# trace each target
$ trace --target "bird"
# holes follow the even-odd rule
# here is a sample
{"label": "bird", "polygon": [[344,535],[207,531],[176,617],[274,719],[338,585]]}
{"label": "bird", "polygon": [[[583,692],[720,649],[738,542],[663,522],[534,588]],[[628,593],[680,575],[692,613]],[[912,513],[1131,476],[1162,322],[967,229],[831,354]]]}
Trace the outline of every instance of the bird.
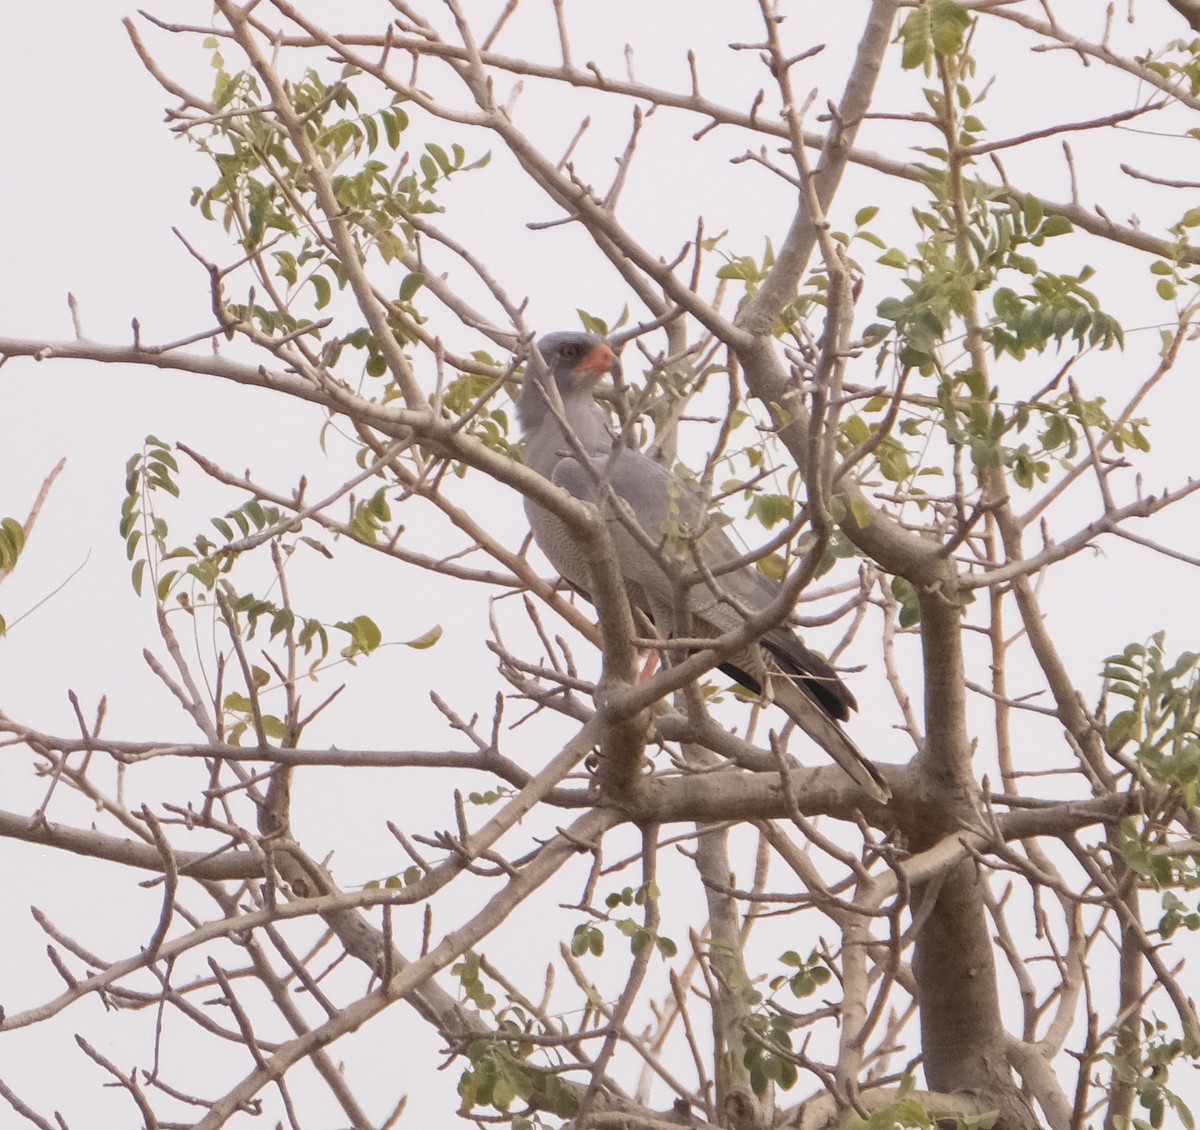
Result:
{"label": "bird", "polygon": [[[595,504],[605,512],[630,606],[647,617],[661,638],[715,638],[744,624],[746,615],[763,610],[778,597],[781,585],[750,564],[729,565],[743,555],[712,517],[697,485],[615,438],[595,394],[603,377],[620,371],[615,351],[600,336],[580,331],[560,331],[542,336],[527,364],[516,409],[523,436],[525,464],[578,499]],[[891,793],[884,779],[840,725],[857,706],[854,696],[829,663],[787,626],[779,625],[717,666],[756,695],[772,700],[874,800],[886,804]],[[590,583],[587,558],[562,519],[527,497],[524,504],[536,544],[565,581],[586,598]],[[631,516],[642,530],[640,539],[630,529]],[[682,577],[690,584],[681,594]]]}

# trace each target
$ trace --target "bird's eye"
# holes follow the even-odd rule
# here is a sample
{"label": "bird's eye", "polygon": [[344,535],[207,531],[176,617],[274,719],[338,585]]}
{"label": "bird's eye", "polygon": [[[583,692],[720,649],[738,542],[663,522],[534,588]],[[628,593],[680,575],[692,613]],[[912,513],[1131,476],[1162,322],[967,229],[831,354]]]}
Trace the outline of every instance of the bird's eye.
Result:
{"label": "bird's eye", "polygon": [[567,360],[577,360],[582,354],[582,347],[576,343],[572,343],[564,348],[564,355]]}

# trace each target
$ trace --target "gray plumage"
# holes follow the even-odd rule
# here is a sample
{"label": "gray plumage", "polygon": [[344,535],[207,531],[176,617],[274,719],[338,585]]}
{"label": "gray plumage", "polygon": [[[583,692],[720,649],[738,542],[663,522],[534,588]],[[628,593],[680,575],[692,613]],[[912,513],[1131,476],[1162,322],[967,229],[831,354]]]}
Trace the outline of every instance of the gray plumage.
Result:
{"label": "gray plumage", "polygon": [[[749,564],[721,571],[741,554],[719,526],[710,519],[698,490],[637,450],[615,444],[604,413],[593,395],[598,381],[617,367],[614,353],[599,337],[578,332],[558,332],[543,337],[527,367],[517,413],[525,437],[525,464],[574,496],[609,510],[610,529],[631,606],[647,615],[663,638],[715,637],[744,624],[745,613],[761,611],[779,596],[780,586]],[[885,802],[890,794],[881,776],[838,725],[856,706],[854,697],[829,664],[785,626],[767,631],[757,642],[719,666],[753,692],[767,694],[873,798]],[[561,519],[527,499],[525,505],[536,543],[565,580],[586,596],[590,583],[587,560]],[[672,576],[696,575],[704,569],[714,574],[682,591]],[[628,528],[631,514],[644,536],[640,539]],[[628,508],[623,518],[613,495]]]}

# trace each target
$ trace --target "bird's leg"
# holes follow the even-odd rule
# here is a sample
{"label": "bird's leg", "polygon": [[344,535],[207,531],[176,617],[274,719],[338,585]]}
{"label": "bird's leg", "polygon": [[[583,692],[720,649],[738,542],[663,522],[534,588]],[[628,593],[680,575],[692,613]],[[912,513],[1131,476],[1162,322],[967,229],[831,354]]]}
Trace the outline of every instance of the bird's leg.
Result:
{"label": "bird's leg", "polygon": [[[655,647],[650,647],[647,651],[644,665],[636,680],[639,685],[649,682],[658,669],[663,659],[661,650]],[[635,619],[637,623],[639,634],[648,639],[655,639],[660,638],[654,621],[648,614],[639,608],[635,608]]]}
{"label": "bird's leg", "polygon": [[774,703],[775,695],[773,681],[775,677],[787,677],[778,672],[772,671],[764,661],[761,651],[754,646],[753,657],[753,668],[749,672],[759,684],[760,690],[758,701],[763,706],[768,706]]}
{"label": "bird's leg", "polygon": [[637,681],[640,685],[649,682],[660,665],[661,658],[661,654],[657,649],[653,649],[648,652],[646,660]]}

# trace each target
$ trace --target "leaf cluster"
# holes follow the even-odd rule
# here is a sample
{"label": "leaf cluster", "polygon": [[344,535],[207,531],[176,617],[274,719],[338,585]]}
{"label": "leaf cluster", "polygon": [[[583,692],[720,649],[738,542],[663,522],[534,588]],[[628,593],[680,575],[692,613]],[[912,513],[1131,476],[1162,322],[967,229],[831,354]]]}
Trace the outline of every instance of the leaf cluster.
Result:
{"label": "leaf cluster", "polygon": [[[260,82],[252,70],[229,73],[217,51],[214,102],[224,112],[204,129],[193,127],[187,135],[216,164],[216,181],[193,191],[192,202],[204,216],[236,234],[264,277],[273,275],[287,286],[275,303],[228,304],[225,314],[232,326],[246,325],[275,340],[305,334],[321,338],[321,325],[290,307],[307,291],[314,311],[324,311],[349,279],[333,243],[316,219],[321,210],[303,157],[264,103]],[[462,145],[425,142],[419,155],[404,147],[411,121],[399,95],[383,108],[363,110],[354,86],[359,72],[347,66],[338,81],[328,82],[313,68],[285,87],[304,129],[305,145],[325,167],[337,170],[330,178],[342,221],[353,233],[362,251],[374,250],[385,263],[417,260],[419,235],[408,220],[442,210],[432,197],[442,183],[461,172],[486,166],[490,155],[471,161]],[[401,345],[413,339],[412,326],[425,320],[412,302],[426,278],[420,269],[405,273],[393,300],[389,325]],[[347,344],[367,351],[367,375],[384,376],[388,366],[368,329],[362,327],[328,342],[321,351],[324,365],[334,367]]]}
{"label": "leaf cluster", "polygon": [[1106,730],[1106,744],[1116,754],[1133,745],[1135,759],[1153,780],[1176,789],[1187,804],[1194,807],[1200,799],[1200,653],[1184,651],[1171,663],[1164,655],[1165,632],[1156,633],[1146,644],[1132,644],[1106,660],[1104,668],[1105,696],[1128,700],[1129,706],[1110,717]]}
{"label": "leaf cluster", "polygon": [[[224,545],[201,533],[189,544],[170,545],[168,523],[156,503],[161,493],[179,499],[178,463],[164,442],[151,434],[126,464],[126,493],[121,508],[120,532],[125,541],[127,554],[134,562],[131,581],[140,595],[147,571],[154,579],[154,597],[161,606],[174,594],[179,608],[193,613],[198,605],[221,602],[246,639],[253,639],[265,619],[269,640],[285,637],[307,655],[314,655],[314,670],[330,653],[329,628],[321,619],[299,615],[290,605],[236,589],[230,576],[243,551],[235,547],[237,539],[276,530],[276,538],[300,534],[303,526],[276,507],[254,497],[208,522],[224,540]],[[331,625],[349,638],[339,655],[349,661],[373,653],[382,643],[382,631],[371,617],[361,614]],[[367,516],[388,515],[385,500],[356,511],[353,532],[369,545],[376,531]],[[438,627],[406,643],[416,649],[432,646],[442,634]],[[249,704],[235,697],[227,706],[234,713],[249,716]],[[163,567],[178,562],[180,567]]]}
{"label": "leaf cluster", "polygon": [[[25,544],[25,530],[21,523],[10,517],[0,518],[0,577],[2,577],[14,568]],[[0,638],[7,632],[7,625],[4,617],[0,615]]]}
{"label": "leaf cluster", "polygon": [[896,39],[903,44],[902,67],[908,70],[920,68],[929,74],[937,56],[955,55],[962,50],[972,21],[969,11],[953,0],[927,0],[914,8],[902,23]]}
{"label": "leaf cluster", "polygon": [[524,1061],[532,1045],[522,1045],[517,1041],[504,1041],[503,1025],[496,1041],[474,1041],[465,1052],[469,1065],[459,1079],[458,1092],[462,1100],[461,1115],[466,1119],[478,1107],[492,1107],[506,1114],[517,1099],[524,1104],[525,1110],[507,1118],[514,1130],[522,1130],[542,1123],[535,1111],[544,1110],[566,1120],[578,1110],[577,1093],[553,1071],[535,1067]]}
{"label": "leaf cluster", "polygon": [[786,984],[794,997],[799,999],[811,996],[822,986],[828,983],[832,978],[832,974],[827,966],[823,957],[815,951],[806,959],[794,951],[786,951],[780,958],[782,964],[794,970],[791,974],[773,976],[769,983],[772,990],[777,990]]}
{"label": "leaf cluster", "polygon": [[[505,1118],[514,1128],[538,1125],[537,1110],[546,1111],[568,1119],[579,1107],[576,1092],[552,1069],[530,1062],[538,1046],[528,1037],[540,1026],[521,1006],[509,1005],[497,1012],[495,1030],[488,1038],[471,1041],[465,1052],[466,1065],[456,1086],[462,1102],[460,1115],[470,1118],[477,1107],[491,1107],[506,1114],[518,1099],[524,1104],[524,1110]],[[470,951],[450,971],[460,982],[465,998],[481,1011],[491,1012],[496,1009],[497,1000],[484,984],[482,977],[482,957]]]}
{"label": "leaf cluster", "polygon": [[1136,1130],[1158,1130],[1165,1125],[1165,1115],[1170,1112],[1176,1121],[1171,1124],[1194,1130],[1195,1120],[1191,1110],[1181,1096],[1167,1086],[1171,1067],[1186,1060],[1195,1061],[1200,1055],[1200,1043],[1195,1034],[1183,1037],[1170,1037],[1167,1024],[1157,1019],[1145,1018],[1140,1021],[1140,1038],[1118,1052],[1103,1053],[1099,1058],[1111,1065],[1114,1079],[1134,1089],[1138,1104],[1146,1114],[1145,1118],[1133,1117],[1129,1125]]}
{"label": "leaf cluster", "polygon": [[10,572],[15,566],[25,544],[25,532],[21,523],[10,517],[0,519],[0,574]]}

